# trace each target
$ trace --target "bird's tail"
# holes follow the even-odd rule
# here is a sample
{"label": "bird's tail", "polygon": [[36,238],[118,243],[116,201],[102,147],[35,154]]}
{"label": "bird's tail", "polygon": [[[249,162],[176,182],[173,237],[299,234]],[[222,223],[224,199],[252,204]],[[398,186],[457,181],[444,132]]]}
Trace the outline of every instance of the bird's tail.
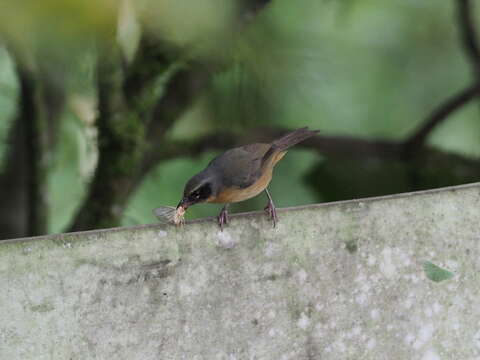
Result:
{"label": "bird's tail", "polygon": [[293,131],[289,133],[277,140],[273,141],[272,146],[276,151],[283,151],[305,140],[310,137],[315,135],[320,131],[316,130],[309,130],[307,126]]}
{"label": "bird's tail", "polygon": [[273,162],[275,163],[283,157],[285,151],[289,148],[315,135],[320,131],[316,130],[309,130],[307,126],[293,131],[276,140],[272,142],[270,149],[266,152],[262,159],[262,163],[269,163],[273,154],[278,154],[284,152]]}

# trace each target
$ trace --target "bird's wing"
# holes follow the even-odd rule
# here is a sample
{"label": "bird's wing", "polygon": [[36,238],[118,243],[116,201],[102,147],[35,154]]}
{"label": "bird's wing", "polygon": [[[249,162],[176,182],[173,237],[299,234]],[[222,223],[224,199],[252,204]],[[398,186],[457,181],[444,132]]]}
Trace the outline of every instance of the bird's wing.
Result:
{"label": "bird's wing", "polygon": [[251,185],[262,175],[261,171],[262,167],[262,158],[271,146],[270,144],[266,144],[256,143],[232,149],[227,151],[216,158],[211,162],[210,166],[214,167],[216,171],[222,172],[223,184],[227,187],[233,186],[243,188],[249,187]]}

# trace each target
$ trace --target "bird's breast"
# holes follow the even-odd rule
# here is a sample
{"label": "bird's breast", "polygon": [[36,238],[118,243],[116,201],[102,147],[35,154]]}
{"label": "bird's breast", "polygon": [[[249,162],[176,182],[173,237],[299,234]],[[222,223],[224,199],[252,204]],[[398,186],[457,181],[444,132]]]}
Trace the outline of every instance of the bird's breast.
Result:
{"label": "bird's breast", "polygon": [[243,201],[253,197],[257,195],[263,191],[267,187],[270,182],[272,177],[272,173],[271,169],[265,172],[260,178],[247,188],[232,187],[223,189],[216,197],[212,197],[206,201],[216,203],[230,203]]}

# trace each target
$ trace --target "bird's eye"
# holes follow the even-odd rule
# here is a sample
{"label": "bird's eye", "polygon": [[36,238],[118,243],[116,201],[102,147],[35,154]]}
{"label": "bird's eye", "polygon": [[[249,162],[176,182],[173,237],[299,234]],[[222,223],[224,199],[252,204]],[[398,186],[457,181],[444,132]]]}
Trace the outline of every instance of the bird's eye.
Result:
{"label": "bird's eye", "polygon": [[189,197],[188,195],[189,200],[196,203],[197,202],[205,200],[211,195],[211,190],[210,185],[207,184],[196,190],[190,193]]}
{"label": "bird's eye", "polygon": [[191,199],[195,200],[199,199],[200,195],[200,192],[198,191],[194,191],[196,192],[193,192],[190,196]]}

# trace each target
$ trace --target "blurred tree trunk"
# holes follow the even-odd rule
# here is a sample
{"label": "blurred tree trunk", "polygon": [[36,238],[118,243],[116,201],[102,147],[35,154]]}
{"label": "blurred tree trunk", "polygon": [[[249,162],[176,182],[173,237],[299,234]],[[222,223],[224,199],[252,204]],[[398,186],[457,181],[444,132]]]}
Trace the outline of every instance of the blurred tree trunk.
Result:
{"label": "blurred tree trunk", "polygon": [[145,122],[139,115],[139,109],[131,108],[126,100],[124,92],[124,76],[119,49],[112,43],[108,51],[102,52],[97,62],[97,74],[98,104],[99,116],[97,120],[99,156],[97,167],[86,199],[77,214],[71,226],[71,231],[102,227],[111,227],[117,225],[129,195],[133,189],[132,182],[140,162],[145,143]]}
{"label": "blurred tree trunk", "polygon": [[179,66],[160,50],[160,46],[147,37],[143,37],[137,55],[131,66],[127,68],[123,64],[118,47],[112,39],[107,51],[99,57],[97,67],[97,80],[99,116],[97,122],[99,133],[99,161],[87,196],[68,230],[72,231],[119,226],[128,198],[141,182],[145,173],[143,169],[146,162],[162,143],[165,134],[179,117],[186,110],[206,83],[208,77],[204,71],[197,71],[196,66]]}
{"label": "blurred tree trunk", "polygon": [[5,238],[40,235],[48,232],[48,197],[47,180],[48,172],[55,144],[59,118],[64,106],[64,98],[62,84],[46,69],[41,69],[33,55],[10,48],[11,53],[15,61],[20,90],[17,114],[10,130],[5,166],[0,178],[0,196],[3,200],[0,204],[0,237]]}
{"label": "blurred tree trunk", "polygon": [[[5,166],[0,177],[0,197],[2,200],[0,203],[0,235],[2,239],[23,237],[28,235],[27,216],[28,207],[27,202],[27,176],[28,174],[26,156],[27,158],[26,139],[25,122],[22,114],[18,114],[10,130],[9,135]],[[22,96],[19,102],[24,103],[25,101]],[[20,104],[19,108],[24,108]]]}

